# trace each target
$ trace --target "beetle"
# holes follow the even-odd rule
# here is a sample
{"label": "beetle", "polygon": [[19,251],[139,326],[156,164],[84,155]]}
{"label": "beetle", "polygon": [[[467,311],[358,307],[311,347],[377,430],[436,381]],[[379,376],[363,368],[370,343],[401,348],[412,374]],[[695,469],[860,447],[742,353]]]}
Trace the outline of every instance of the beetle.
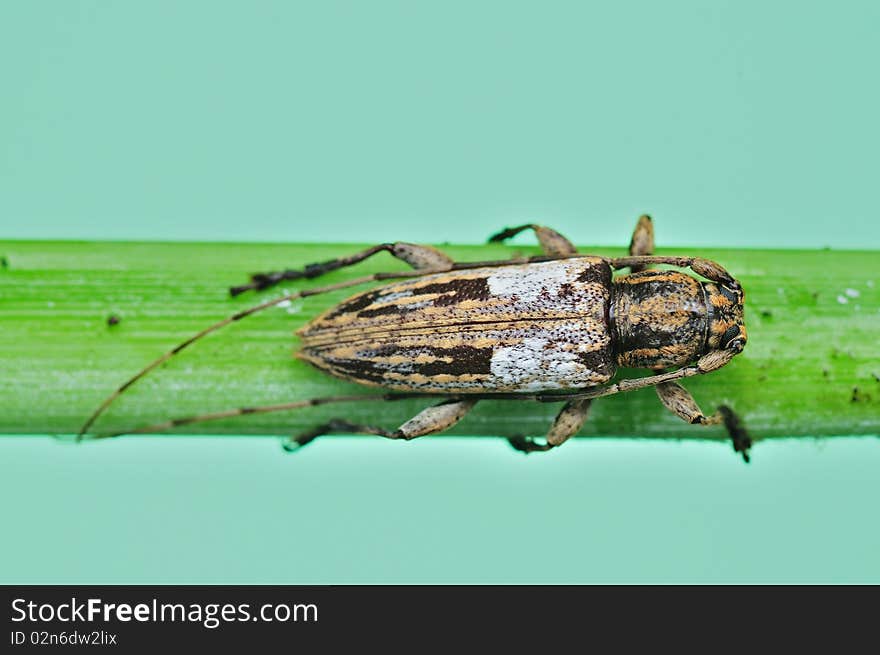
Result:
{"label": "beetle", "polygon": [[[362,433],[406,440],[446,430],[460,421],[480,399],[499,399],[564,403],[542,443],[531,437],[511,437],[509,443],[522,452],[547,451],[560,445],[581,430],[593,399],[652,386],[665,407],[690,424],[733,424],[727,407],[707,417],[678,380],[718,370],[744,349],[747,339],[743,313],[744,293],[741,284],[718,263],[698,257],[654,256],[653,220],[645,214],[636,222],[627,257],[611,258],[579,254],[568,239],[553,229],[533,223],[505,229],[491,237],[489,242],[501,242],[527,229],[535,233],[544,255],[491,262],[456,262],[434,247],[401,242],[379,244],[355,254],[297,269],[254,274],[249,283],[230,288],[231,295],[267,289],[285,280],[308,279],[355,264],[383,251],[412,266],[412,271],[375,274],[283,295],[232,315],[208,327],[162,355],[117,388],[91,415],[80,431],[81,438],[106,408],[122,393],[146,374],[211,332],[285,301],[378,281],[386,284],[355,294],[308,322],[298,332],[302,345],[295,355],[323,372],[358,384],[385,389],[384,395],[317,398],[264,407],[247,407],[183,418],[141,428],[133,432],[151,432],[205,420],[342,402],[440,396],[441,402],[427,408],[395,429],[355,424],[337,418],[288,440],[284,448],[294,450],[330,432]],[[650,376],[614,380],[618,367],[649,369]],[[749,440],[740,427],[733,431],[734,448],[746,457]],[[688,268],[699,277],[677,270],[651,268],[656,263]]]}

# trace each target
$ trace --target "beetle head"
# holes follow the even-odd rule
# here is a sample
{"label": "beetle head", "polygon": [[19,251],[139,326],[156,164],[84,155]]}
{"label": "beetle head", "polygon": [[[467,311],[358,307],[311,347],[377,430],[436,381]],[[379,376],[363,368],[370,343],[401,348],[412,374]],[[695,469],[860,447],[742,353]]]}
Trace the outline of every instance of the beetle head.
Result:
{"label": "beetle head", "polygon": [[744,293],[741,286],[737,283],[727,285],[705,282],[704,286],[708,303],[708,328],[705,348],[707,352],[711,350],[732,350],[738,353],[742,351],[747,341],[747,334],[743,319]]}

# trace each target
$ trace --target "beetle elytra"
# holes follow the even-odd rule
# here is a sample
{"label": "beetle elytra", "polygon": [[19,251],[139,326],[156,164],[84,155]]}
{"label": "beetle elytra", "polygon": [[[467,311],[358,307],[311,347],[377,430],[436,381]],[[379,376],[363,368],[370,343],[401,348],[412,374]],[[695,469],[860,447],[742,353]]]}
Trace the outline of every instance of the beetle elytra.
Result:
{"label": "beetle elytra", "polygon": [[[689,423],[721,424],[730,409],[706,416],[678,380],[719,370],[744,348],[747,339],[743,316],[744,293],[739,282],[717,263],[697,257],[653,256],[653,223],[647,215],[638,220],[627,257],[611,258],[580,255],[567,238],[547,227],[531,224],[503,230],[489,240],[499,242],[527,229],[534,231],[545,255],[490,262],[458,263],[433,247],[399,242],[376,245],[354,255],[284,271],[255,274],[249,283],[230,289],[232,295],[266,289],[284,280],[315,278],[386,251],[413,267],[411,271],[374,274],[281,296],[242,311],[208,327],[159,357],[116,389],[85,422],[80,437],[121,393],[155,368],[211,332],[285,301],[377,281],[387,283],[350,297],[307,323],[298,333],[302,345],[295,355],[330,375],[388,391],[382,395],[356,395],[309,399],[271,406],[247,407],[179,419],[138,429],[133,432],[152,432],[199,421],[332,403],[421,397],[442,399],[395,429],[355,424],[338,418],[291,439],[285,448],[295,449],[329,432],[365,433],[403,440],[439,432],[459,422],[481,398],[564,403],[542,443],[527,437],[510,438],[511,445],[524,452],[545,451],[560,445],[579,431],[586,419],[592,399],[652,386],[664,406]],[[650,369],[650,376],[615,379],[618,367]],[[740,428],[734,447],[745,455],[749,444]],[[681,271],[649,268],[656,263],[689,269],[702,279]]]}

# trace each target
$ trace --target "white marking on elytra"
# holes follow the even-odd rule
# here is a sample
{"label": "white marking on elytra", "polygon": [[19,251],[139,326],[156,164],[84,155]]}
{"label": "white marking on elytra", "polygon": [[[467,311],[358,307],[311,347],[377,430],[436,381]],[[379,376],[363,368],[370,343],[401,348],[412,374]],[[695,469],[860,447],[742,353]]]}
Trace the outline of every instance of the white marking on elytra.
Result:
{"label": "white marking on elytra", "polygon": [[386,295],[382,295],[377,299],[376,303],[384,305],[406,297],[411,297],[414,293],[410,290],[392,293]]}
{"label": "white marking on elytra", "polygon": [[[579,279],[584,272],[604,265],[601,261],[565,260],[495,268],[480,268],[461,273],[461,279],[485,280],[490,302],[483,305],[476,301],[451,308],[435,304],[437,294],[422,291],[435,280],[449,281],[449,274],[439,274],[391,285],[371,301],[370,308],[396,306],[399,312],[361,314],[337,336],[330,331],[325,335],[320,324],[315,327],[313,345],[307,335],[304,350],[317,364],[369,360],[372,367],[383,372],[386,386],[402,390],[450,391],[476,389],[515,391],[558,390],[593,386],[610,378],[614,368],[605,313],[609,294],[596,275]],[[433,349],[437,342],[431,332],[407,332],[407,322],[431,320],[436,313],[440,321],[437,335],[442,347],[453,349],[460,345],[493,350],[487,367],[468,372],[464,361],[460,372],[432,374],[420,372],[423,365],[436,361],[455,362],[452,349],[441,355]],[[483,327],[472,322],[474,318],[497,318],[497,325]],[[547,319],[543,321],[519,321],[520,316]],[[395,353],[387,355],[384,346],[395,345]],[[368,339],[362,336],[363,330],[370,330]],[[596,366],[585,364],[594,359]]]}
{"label": "white marking on elytra", "polygon": [[490,371],[501,387],[513,387],[525,391],[535,391],[545,389],[560,389],[587,383],[596,374],[578,361],[578,352],[565,346],[571,346],[571,338],[562,337],[562,341],[556,341],[563,335],[550,336],[545,331],[543,335],[526,337],[517,343],[507,346],[499,346],[494,349],[490,363]]}
{"label": "white marking on elytra", "polygon": [[559,262],[548,262],[532,264],[526,276],[520,268],[500,269],[487,277],[490,294],[498,296],[518,296],[522,302],[533,302],[539,299],[543,293],[548,293],[554,296],[558,294],[562,285],[573,281],[573,273],[580,272]]}
{"label": "white marking on elytra", "polygon": [[401,303],[401,309],[405,311],[411,311],[427,307],[433,306],[434,302],[433,300],[427,300],[418,302],[405,304]]}

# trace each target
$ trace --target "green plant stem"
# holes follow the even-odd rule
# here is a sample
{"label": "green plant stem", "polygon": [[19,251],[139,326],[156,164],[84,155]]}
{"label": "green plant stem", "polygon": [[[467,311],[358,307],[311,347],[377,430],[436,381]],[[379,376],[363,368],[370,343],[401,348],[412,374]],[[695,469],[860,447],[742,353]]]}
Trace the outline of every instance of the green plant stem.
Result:
{"label": "green plant stem", "polygon": [[[0,434],[72,434],[105,396],[137,369],[185,338],[221,317],[284,292],[381,270],[405,270],[405,266],[385,254],[314,281],[287,283],[266,292],[229,298],[227,287],[246,281],[250,272],[296,267],[356,251],[360,245],[319,244],[0,242],[6,266],[0,269],[0,391]],[[707,413],[723,402],[735,408],[755,438],[836,435],[875,435],[880,433],[880,276],[876,252],[666,249],[657,254],[696,254],[718,260],[743,282],[747,297],[748,346],[726,369],[684,382]],[[309,298],[264,312],[208,337],[130,389],[94,426],[99,433],[123,431],[170,418],[246,405],[273,404],[312,397],[379,391],[332,378],[291,357],[297,342],[293,332],[307,320],[360,289],[352,289]],[[423,399],[399,402],[340,405],[203,423],[178,429],[178,433],[257,435],[291,435],[336,415],[350,421],[395,427],[427,404]],[[597,400],[582,435],[681,438],[724,438],[723,429],[686,425],[661,406],[653,389]],[[447,435],[543,435],[559,406],[518,402],[485,401]],[[534,253],[534,248],[487,246],[443,246],[457,261],[503,259],[516,252]],[[619,257],[624,249],[584,248],[583,252]],[[120,318],[117,325],[107,325],[110,315]]]}

